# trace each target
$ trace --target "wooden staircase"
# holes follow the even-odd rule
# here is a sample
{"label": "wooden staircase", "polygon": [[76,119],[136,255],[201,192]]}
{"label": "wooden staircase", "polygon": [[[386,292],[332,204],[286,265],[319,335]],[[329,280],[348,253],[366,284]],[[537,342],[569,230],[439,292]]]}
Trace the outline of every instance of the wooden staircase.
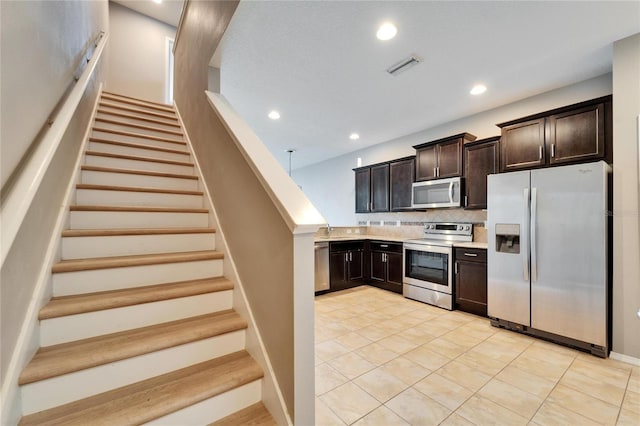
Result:
{"label": "wooden staircase", "polygon": [[275,425],[274,420],[261,402],[263,370],[245,350],[246,320],[232,309],[234,283],[224,277],[222,253],[215,248],[215,234],[188,146],[173,107],[103,91],[75,191],[75,204],[69,208],[69,228],[61,234],[61,260],[52,267],[53,298],[39,312],[41,347],[20,375],[23,415],[20,425],[157,424]]}

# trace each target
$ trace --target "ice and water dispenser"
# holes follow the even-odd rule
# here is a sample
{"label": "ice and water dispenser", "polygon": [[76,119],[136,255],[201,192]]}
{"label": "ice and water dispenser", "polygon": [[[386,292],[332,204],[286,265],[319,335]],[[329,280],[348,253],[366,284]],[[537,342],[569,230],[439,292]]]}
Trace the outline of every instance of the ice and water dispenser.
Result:
{"label": "ice and water dispenser", "polygon": [[496,252],[519,254],[520,252],[520,224],[495,224]]}

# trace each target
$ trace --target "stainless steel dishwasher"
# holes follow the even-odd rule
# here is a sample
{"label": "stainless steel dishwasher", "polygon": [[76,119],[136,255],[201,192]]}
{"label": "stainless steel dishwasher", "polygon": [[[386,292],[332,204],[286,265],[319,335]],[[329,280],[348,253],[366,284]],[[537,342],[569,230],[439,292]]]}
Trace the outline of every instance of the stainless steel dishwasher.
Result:
{"label": "stainless steel dishwasher", "polygon": [[329,242],[317,242],[315,245],[315,292],[329,290],[330,286],[329,269]]}

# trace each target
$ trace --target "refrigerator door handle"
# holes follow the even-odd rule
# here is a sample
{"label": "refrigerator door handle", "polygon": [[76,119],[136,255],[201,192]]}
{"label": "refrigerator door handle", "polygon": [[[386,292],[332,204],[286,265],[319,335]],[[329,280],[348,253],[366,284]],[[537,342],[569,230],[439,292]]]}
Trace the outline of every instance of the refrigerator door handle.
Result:
{"label": "refrigerator door handle", "polygon": [[536,248],[537,214],[537,189],[532,187],[531,192],[531,238],[530,236],[531,242],[530,241],[531,251],[531,274],[532,282],[537,281],[537,258],[536,254],[537,250]]}
{"label": "refrigerator door handle", "polygon": [[[524,247],[521,250],[522,255],[523,269],[524,281],[529,281],[529,264],[528,251]],[[523,211],[525,228],[527,227],[529,214],[530,211],[529,206],[529,188],[524,188],[524,207]],[[529,231],[528,229],[523,229],[523,234],[527,235]]]}

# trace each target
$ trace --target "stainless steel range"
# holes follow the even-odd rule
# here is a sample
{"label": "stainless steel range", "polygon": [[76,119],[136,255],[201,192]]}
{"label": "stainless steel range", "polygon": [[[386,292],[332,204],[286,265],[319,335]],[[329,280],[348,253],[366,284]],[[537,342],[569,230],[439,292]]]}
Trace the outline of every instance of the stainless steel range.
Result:
{"label": "stainless steel range", "polygon": [[424,231],[424,238],[405,241],[403,245],[404,254],[403,277],[403,293],[405,297],[447,309],[452,311],[453,305],[453,243],[458,242],[470,242],[473,238],[473,225],[469,223],[444,223],[434,222],[425,224]]}

